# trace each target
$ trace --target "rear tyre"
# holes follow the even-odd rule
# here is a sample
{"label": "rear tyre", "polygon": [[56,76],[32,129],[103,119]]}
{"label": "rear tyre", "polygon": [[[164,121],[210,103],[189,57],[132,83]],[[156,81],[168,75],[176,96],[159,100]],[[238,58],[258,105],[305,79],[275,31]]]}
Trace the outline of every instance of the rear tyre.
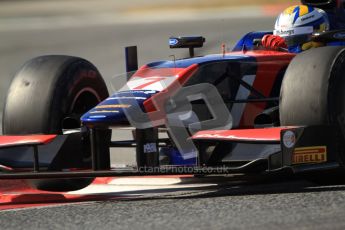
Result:
{"label": "rear tyre", "polygon": [[[103,100],[109,96],[105,83],[99,72],[95,66],[86,60],[77,57],[53,55],[51,56],[43,56],[34,58],[25,63],[23,67],[16,74],[12,82],[8,92],[3,114],[3,133],[7,135],[34,134],[62,134],[62,129],[71,129],[80,127],[80,117],[86,112]],[[78,179],[30,180],[30,185],[38,189],[53,191],[67,191],[80,189],[85,187],[93,181],[93,178],[76,178]],[[67,160],[59,160],[59,165],[54,164],[54,170],[61,170],[69,167]],[[72,153],[78,155],[77,157],[81,163],[88,153],[83,152],[81,146],[78,151]],[[110,161],[109,156],[105,153],[104,161]],[[59,156],[59,159],[68,159],[70,156]],[[72,154],[68,152],[64,154]]]}

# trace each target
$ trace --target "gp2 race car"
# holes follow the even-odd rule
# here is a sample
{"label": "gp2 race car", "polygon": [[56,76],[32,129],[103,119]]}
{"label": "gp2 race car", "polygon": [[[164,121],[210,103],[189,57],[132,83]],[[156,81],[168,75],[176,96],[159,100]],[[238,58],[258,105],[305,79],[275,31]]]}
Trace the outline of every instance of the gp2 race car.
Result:
{"label": "gp2 race car", "polygon": [[[116,176],[195,174],[199,175],[220,174],[266,174],[289,171],[294,173],[342,168],[345,161],[344,143],[345,133],[345,79],[343,75],[345,68],[345,48],[338,46],[315,48],[297,55],[284,51],[264,50],[256,41],[271,32],[253,32],[244,36],[231,52],[198,57],[194,57],[194,48],[203,47],[204,37],[171,37],[169,43],[171,48],[189,48],[191,57],[184,59],[151,63],[137,69],[136,47],[126,48],[127,74],[114,78],[116,91],[110,97],[104,81],[95,66],[81,58],[66,56],[41,56],[30,60],[17,72],[9,89],[3,113],[3,134],[0,138],[0,179],[27,179],[33,187],[44,190],[61,191],[80,189],[90,184],[95,177]],[[137,166],[128,168],[114,168],[110,163],[110,148],[130,148],[136,151]],[[336,30],[315,35],[313,39],[317,41],[345,41],[345,30]],[[133,140],[112,140],[112,130],[133,133]],[[321,1],[304,2],[322,7]],[[159,159],[165,156],[165,161]]]}

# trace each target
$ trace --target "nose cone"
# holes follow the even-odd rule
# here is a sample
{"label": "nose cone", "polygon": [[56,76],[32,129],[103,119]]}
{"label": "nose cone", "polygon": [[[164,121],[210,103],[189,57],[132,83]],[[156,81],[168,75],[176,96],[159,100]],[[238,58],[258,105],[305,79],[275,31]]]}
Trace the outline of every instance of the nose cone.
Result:
{"label": "nose cone", "polygon": [[83,125],[88,126],[102,125],[109,126],[124,123],[128,121],[125,114],[125,110],[129,110],[133,106],[140,106],[143,110],[143,105],[144,101],[148,99],[159,91],[149,90],[131,90],[127,91],[118,92],[114,94],[105,100],[89,111],[81,117],[81,121]]}

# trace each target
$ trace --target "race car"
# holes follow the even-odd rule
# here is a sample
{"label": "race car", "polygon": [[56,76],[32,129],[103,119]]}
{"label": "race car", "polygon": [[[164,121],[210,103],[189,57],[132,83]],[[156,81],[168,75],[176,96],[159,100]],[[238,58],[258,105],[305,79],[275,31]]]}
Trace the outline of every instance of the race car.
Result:
{"label": "race car", "polygon": [[[269,32],[251,32],[243,37],[229,53],[224,48],[221,54],[195,56],[194,49],[203,47],[205,40],[202,36],[184,37],[170,37],[169,42],[170,48],[189,48],[190,58],[149,63],[137,69],[136,47],[126,48],[127,73],[113,79],[112,83],[116,92],[110,96],[105,83],[96,67],[87,60],[76,57],[56,55],[36,57],[24,64],[14,78],[8,92],[3,114],[3,134],[0,138],[0,179],[27,179],[33,187],[44,190],[61,191],[80,189],[90,184],[95,177],[114,176],[159,175],[193,174],[197,175],[222,174],[268,174],[287,171],[295,173],[343,168],[345,157],[344,153],[345,101],[343,72],[345,68],[345,47],[335,46],[315,48],[299,54],[290,53],[285,50],[266,50],[257,41]],[[129,148],[136,152],[136,167],[111,167],[110,148]],[[345,30],[334,30],[314,35],[313,40],[328,42],[345,40]],[[112,130],[133,133],[131,140],[112,140]],[[317,4],[320,8],[321,1],[303,1],[307,4]]]}

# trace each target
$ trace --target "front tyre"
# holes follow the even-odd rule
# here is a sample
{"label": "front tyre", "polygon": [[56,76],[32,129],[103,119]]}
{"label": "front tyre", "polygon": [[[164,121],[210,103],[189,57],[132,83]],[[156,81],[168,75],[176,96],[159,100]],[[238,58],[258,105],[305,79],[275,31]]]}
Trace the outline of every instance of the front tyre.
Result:
{"label": "front tyre", "polygon": [[[313,173],[307,178],[320,183],[343,180],[343,171],[345,168],[345,76],[345,47],[330,46],[312,49],[297,55],[292,61],[286,71],[282,84],[279,108],[281,126],[301,126],[324,125],[335,125],[338,129],[338,137],[335,141],[337,145],[338,158],[342,165],[342,170],[328,173]],[[340,172],[340,176],[333,176]]]}
{"label": "front tyre", "polygon": [[[95,66],[86,60],[81,58],[68,56],[56,55],[44,56],[34,58],[25,63],[15,76],[12,82],[8,92],[3,114],[3,134],[8,135],[37,134],[62,134],[64,129],[72,129],[80,127],[80,117],[86,112],[95,106],[109,96],[106,84]],[[30,180],[30,184],[37,189],[53,191],[67,191],[80,189],[90,184],[94,180],[91,178],[77,178],[79,179],[35,180]],[[77,154],[77,157],[80,161],[81,166],[86,153],[81,150],[70,153],[65,153],[66,156],[58,157],[63,159],[58,165],[54,164],[53,170],[61,170],[69,167],[68,162],[69,154]],[[103,160],[110,161],[106,152]]]}

